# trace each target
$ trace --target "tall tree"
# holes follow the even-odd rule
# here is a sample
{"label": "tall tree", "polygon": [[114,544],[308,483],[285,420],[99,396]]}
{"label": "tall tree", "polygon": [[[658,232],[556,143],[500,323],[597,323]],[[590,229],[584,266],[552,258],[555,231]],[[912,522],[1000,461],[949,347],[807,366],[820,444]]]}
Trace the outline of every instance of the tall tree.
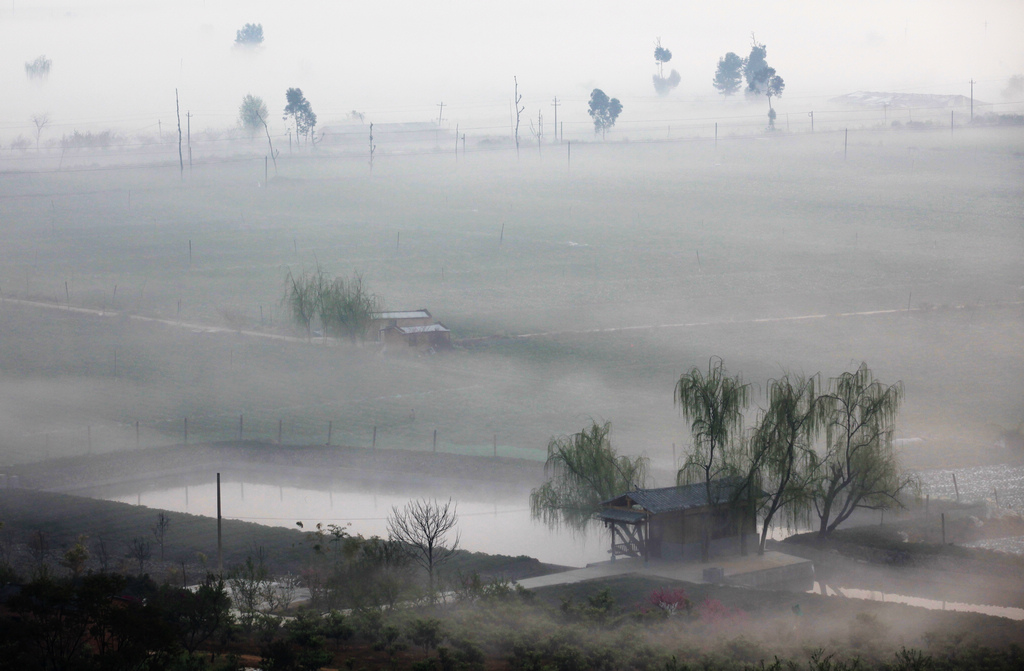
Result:
{"label": "tall tree", "polygon": [[752,35],[752,44],[750,53],[743,63],[743,74],[747,82],[747,86],[746,90],[748,95],[760,95],[763,91],[763,87],[768,77],[766,71],[768,67],[766,59],[766,46],[757,42]]}
{"label": "tall tree", "polygon": [[[740,376],[730,377],[721,358],[713,357],[709,362],[706,374],[696,367],[680,377],[674,390],[674,399],[684,418],[691,423],[692,446],[676,476],[679,484],[703,481],[708,501],[713,502],[718,498],[713,492],[713,481],[737,474],[735,455],[734,434],[742,428],[743,410],[749,402],[749,385],[743,382]],[[710,519],[706,513],[702,518],[702,560],[708,561],[710,548]]]}
{"label": "tall tree", "polygon": [[313,111],[310,103],[305,97],[301,89],[297,88],[289,88],[286,92],[287,105],[284,109],[284,117],[286,121],[291,117],[296,129],[296,136],[303,136],[308,139],[310,134],[315,128],[317,121],[317,116]]}
{"label": "tall tree", "polygon": [[662,46],[659,38],[655,42],[654,56],[658,70],[657,74],[653,75],[653,82],[656,93],[660,96],[665,96],[681,82],[681,76],[674,68],[666,78],[663,73],[663,66],[672,59],[672,54],[670,50]]}
{"label": "tall tree", "polygon": [[744,60],[739,56],[733,52],[728,52],[726,55],[719,59],[717,69],[712,84],[723,96],[727,97],[738,92],[742,85],[743,77]]}
{"label": "tall tree", "polygon": [[255,47],[261,45],[264,39],[262,24],[256,24],[246,23],[242,28],[236,31],[236,38],[235,43],[237,46],[250,47]]}
{"label": "tall tree", "polygon": [[620,113],[622,112],[623,106],[617,98],[610,98],[600,89],[594,88],[591,94],[588,111],[593,120],[595,129],[595,133],[601,133],[603,138],[606,131],[613,127]]}
{"label": "tall tree", "polygon": [[916,478],[904,472],[892,444],[892,435],[904,392],[901,381],[887,387],[875,378],[865,362],[854,372],[846,372],[831,380],[829,393],[824,395],[826,440],[824,453],[816,458],[813,506],[819,521],[819,535],[826,538],[857,509],[883,510],[903,505],[902,498],[919,487]]}
{"label": "tall tree", "polygon": [[814,443],[824,420],[824,405],[819,397],[819,385],[817,376],[807,378],[785,374],[778,379],[769,381],[767,387],[768,408],[761,413],[747,446],[747,455],[745,484],[752,500],[760,497],[761,529],[759,543],[759,554],[763,554],[771,524],[778,514],[786,514],[791,522],[809,512],[812,499],[812,487],[815,472],[812,468]]}
{"label": "tall tree", "polygon": [[532,490],[530,497],[531,514],[536,519],[541,519],[552,526],[563,524],[583,533],[599,508],[599,504],[624,492],[645,486],[648,464],[646,457],[630,458],[616,453],[609,440],[610,423],[599,424],[594,421],[591,426],[571,435],[552,438],[548,445],[548,456],[544,467],[549,479],[539,488]]}
{"label": "tall tree", "polygon": [[387,521],[389,539],[400,543],[406,548],[413,560],[428,572],[430,595],[434,596],[435,574],[438,567],[449,560],[458,549],[459,535],[456,530],[454,538],[450,537],[458,522],[456,507],[450,499],[442,504],[435,500],[423,500],[411,501],[403,508],[393,507],[392,512]]}

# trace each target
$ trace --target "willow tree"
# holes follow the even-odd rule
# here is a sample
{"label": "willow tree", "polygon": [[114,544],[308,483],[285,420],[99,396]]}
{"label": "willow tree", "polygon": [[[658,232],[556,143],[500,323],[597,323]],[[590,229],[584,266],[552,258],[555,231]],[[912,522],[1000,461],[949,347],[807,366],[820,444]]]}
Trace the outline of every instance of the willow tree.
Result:
{"label": "willow tree", "polygon": [[857,509],[883,510],[903,505],[902,496],[918,487],[917,479],[904,473],[892,443],[895,422],[905,392],[901,382],[886,386],[874,378],[866,363],[862,363],[856,372],[846,372],[831,380],[829,392],[823,396],[826,436],[824,453],[815,459],[816,481],[813,486],[813,506],[819,521],[819,537],[827,537]]}
{"label": "willow tree", "polygon": [[286,305],[292,317],[293,321],[305,330],[308,338],[312,337],[312,321],[321,313],[321,300],[327,280],[319,265],[314,272],[304,270],[298,275],[289,270],[285,278],[285,286],[282,304]]}
{"label": "willow tree", "polygon": [[324,283],[318,305],[325,334],[332,330],[335,336],[344,336],[350,339],[353,343],[364,339],[373,320],[373,314],[379,311],[381,300],[367,288],[361,275],[357,273],[347,280],[339,277],[328,283]]}
{"label": "willow tree", "polygon": [[750,438],[746,444],[746,475],[745,482],[748,501],[758,500],[757,509],[761,517],[761,526],[758,553],[763,555],[771,524],[778,514],[787,515],[787,522],[795,522],[809,513],[815,479],[814,460],[814,444],[825,418],[824,407],[819,395],[818,376],[792,378],[786,373],[780,378],[767,383],[767,409],[761,413]]}
{"label": "willow tree", "polygon": [[[674,399],[684,418],[690,422],[692,445],[677,475],[678,484],[704,482],[708,503],[715,501],[713,482],[722,478],[736,475],[739,471],[736,461],[737,452],[735,434],[742,428],[743,412],[749,401],[749,385],[744,383],[740,376],[730,377],[721,358],[713,357],[709,362],[706,375],[696,366],[679,378],[674,391]],[[702,561],[708,561],[710,546],[710,516],[706,512],[702,517]]]}
{"label": "willow tree", "polygon": [[598,510],[601,503],[627,491],[645,486],[649,460],[643,456],[632,458],[617,454],[609,441],[610,423],[599,424],[594,421],[590,427],[572,435],[555,437],[550,440],[545,468],[548,480],[538,488],[532,490],[530,497],[531,516],[535,519],[540,519],[553,527],[562,524],[582,533]]}

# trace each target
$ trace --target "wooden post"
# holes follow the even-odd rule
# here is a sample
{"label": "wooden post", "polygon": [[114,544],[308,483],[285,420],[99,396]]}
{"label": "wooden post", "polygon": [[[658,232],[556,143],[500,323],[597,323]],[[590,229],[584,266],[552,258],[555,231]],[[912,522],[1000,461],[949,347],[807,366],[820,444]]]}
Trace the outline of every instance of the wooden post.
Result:
{"label": "wooden post", "polygon": [[327,441],[326,446],[330,446],[331,442],[332,430],[332,426],[333,422],[329,420],[328,431]]}
{"label": "wooden post", "polygon": [[183,181],[183,167],[182,144],[182,136],[180,124],[180,107],[178,101],[178,90],[175,88],[177,124],[178,130],[178,150],[179,154],[180,176],[181,181]]}
{"label": "wooden post", "polygon": [[219,574],[223,576],[222,529],[222,517],[221,494],[221,475],[218,471],[216,478],[216,491],[217,514],[217,546],[218,568]]}
{"label": "wooden post", "polygon": [[957,481],[955,473],[953,473],[952,476],[954,486],[955,490],[957,504],[958,503],[960,502],[960,498],[958,488]]}
{"label": "wooden post", "polygon": [[283,421],[284,420],[280,419],[279,420],[278,445],[279,444],[280,445],[282,441],[282,437]]}
{"label": "wooden post", "polygon": [[372,449],[375,449],[376,445],[377,437],[377,428],[375,425],[373,428],[372,447],[371,445]]}
{"label": "wooden post", "polygon": [[433,434],[433,452],[437,453],[436,452],[437,442],[437,431],[438,430],[434,429]]}

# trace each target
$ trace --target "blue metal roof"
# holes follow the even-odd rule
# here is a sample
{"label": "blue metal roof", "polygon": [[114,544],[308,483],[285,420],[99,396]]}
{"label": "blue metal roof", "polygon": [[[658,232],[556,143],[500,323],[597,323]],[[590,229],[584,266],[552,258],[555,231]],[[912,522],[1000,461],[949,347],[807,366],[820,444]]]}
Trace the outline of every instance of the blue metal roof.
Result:
{"label": "blue metal roof", "polygon": [[621,509],[638,507],[651,514],[657,514],[707,506],[713,504],[725,503],[731,498],[739,481],[734,479],[724,479],[711,482],[711,499],[710,504],[705,483],[697,483],[679,486],[653,489],[639,489],[625,493],[601,504],[606,507],[602,513],[611,508]]}

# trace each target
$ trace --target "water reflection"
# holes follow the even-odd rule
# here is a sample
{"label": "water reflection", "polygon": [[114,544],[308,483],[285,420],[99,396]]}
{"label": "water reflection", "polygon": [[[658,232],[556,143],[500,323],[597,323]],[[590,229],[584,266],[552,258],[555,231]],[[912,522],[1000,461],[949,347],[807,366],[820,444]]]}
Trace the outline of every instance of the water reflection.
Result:
{"label": "water reflection", "polygon": [[[301,483],[279,482],[281,475],[262,472],[231,473],[225,471],[222,475],[222,509],[224,517],[269,525],[295,528],[295,521],[302,521],[307,530],[317,523],[344,525],[353,534],[386,536],[386,520],[393,506],[404,506],[410,499],[423,498],[452,499],[457,503],[462,547],[466,550],[515,556],[526,555],[550,563],[577,566],[608,559],[607,540],[598,528],[586,537],[574,536],[569,530],[552,530],[532,520],[529,513],[528,488],[498,483],[471,486],[440,482],[418,483],[369,478],[359,481],[322,479],[311,484],[306,477]],[[216,483],[212,480],[203,482],[196,478],[183,479],[179,477],[90,489],[83,494],[94,497],[173,511],[210,516],[216,516]]]}
{"label": "water reflection", "polygon": [[1003,617],[1015,620],[1024,620],[1024,609],[1020,608],[937,600],[871,590],[836,586],[815,580],[813,588],[808,592],[828,596],[834,596],[891,603],[899,603],[934,610],[944,610],[981,613],[988,615]]}

